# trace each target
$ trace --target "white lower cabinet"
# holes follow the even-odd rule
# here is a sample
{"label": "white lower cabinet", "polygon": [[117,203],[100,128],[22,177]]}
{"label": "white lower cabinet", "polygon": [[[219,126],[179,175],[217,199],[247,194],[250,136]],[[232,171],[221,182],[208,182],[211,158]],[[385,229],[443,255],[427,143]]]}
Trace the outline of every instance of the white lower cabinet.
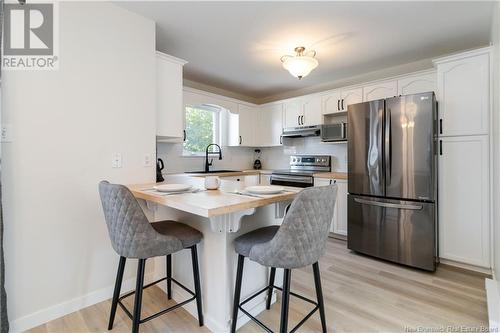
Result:
{"label": "white lower cabinet", "polygon": [[271,185],[271,175],[269,174],[260,174],[260,185]]}
{"label": "white lower cabinet", "polygon": [[220,186],[223,191],[240,191],[249,186],[259,185],[259,175],[250,175],[248,176],[238,176],[220,177],[221,181],[221,186]]}
{"label": "white lower cabinet", "polygon": [[490,267],[490,246],[489,185],[489,136],[444,137],[440,138],[439,173],[439,199],[439,254],[440,258],[451,260],[462,263],[488,268]]}
{"label": "white lower cabinet", "polygon": [[318,178],[314,178],[314,186],[326,186],[331,184],[335,182],[338,188],[337,199],[335,203],[335,207],[333,219],[331,228],[330,232],[343,236],[347,236],[347,180],[334,180]]}

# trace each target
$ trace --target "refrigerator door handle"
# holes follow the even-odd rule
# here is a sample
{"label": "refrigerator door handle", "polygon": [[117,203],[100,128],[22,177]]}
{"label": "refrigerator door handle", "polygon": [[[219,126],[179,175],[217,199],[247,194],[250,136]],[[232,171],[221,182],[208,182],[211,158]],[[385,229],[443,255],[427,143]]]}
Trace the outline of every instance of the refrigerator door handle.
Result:
{"label": "refrigerator door handle", "polygon": [[361,204],[365,204],[375,206],[389,208],[403,209],[410,210],[420,210],[424,207],[422,205],[412,204],[402,204],[388,203],[382,202],[363,199],[358,198],[354,198],[354,201]]}
{"label": "refrigerator door handle", "polygon": [[391,182],[392,168],[392,140],[391,117],[391,110],[387,108],[385,116],[385,159],[386,179],[386,183],[388,186]]}

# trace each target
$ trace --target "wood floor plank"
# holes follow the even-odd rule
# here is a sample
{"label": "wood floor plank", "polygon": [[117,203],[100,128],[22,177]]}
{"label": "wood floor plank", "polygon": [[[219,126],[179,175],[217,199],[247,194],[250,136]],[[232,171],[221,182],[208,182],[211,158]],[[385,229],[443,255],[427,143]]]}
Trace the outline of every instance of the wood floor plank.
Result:
{"label": "wood floor plank", "polygon": [[[487,314],[484,276],[455,269],[448,266],[439,266],[435,274],[394,264],[351,252],[346,247],[345,241],[329,239],[325,256],[320,261],[320,265],[328,328],[328,332],[405,332],[405,328],[432,327],[437,328],[450,325],[463,325],[467,327],[487,327]],[[111,302],[108,300],[32,329],[29,333],[87,332],[107,332],[107,324]],[[198,327],[198,321],[185,310],[181,308],[141,325],[140,333],[173,332],[194,332],[209,333],[207,327]],[[167,300],[165,293],[156,286],[144,290],[142,316],[147,316],[175,303]],[[294,270],[292,277],[292,290],[307,297],[315,299],[315,293],[311,267]],[[293,327],[311,308],[309,304],[292,297],[290,303],[289,328]],[[279,329],[280,307],[281,303],[278,296],[278,300],[269,311],[265,311],[258,317],[275,331]],[[112,333],[131,332],[131,321],[119,307]],[[299,332],[321,332],[321,325],[317,312],[302,326]],[[256,324],[250,322],[239,329],[240,333],[253,333],[262,332]],[[133,296],[124,302],[131,311],[133,305]]]}

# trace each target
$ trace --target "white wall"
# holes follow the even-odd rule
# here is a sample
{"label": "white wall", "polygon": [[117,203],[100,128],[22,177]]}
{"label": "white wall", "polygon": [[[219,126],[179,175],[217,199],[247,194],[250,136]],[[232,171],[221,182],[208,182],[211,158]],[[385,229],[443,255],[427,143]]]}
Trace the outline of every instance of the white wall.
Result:
{"label": "white wall", "polygon": [[492,41],[494,46],[493,57],[493,101],[494,105],[493,112],[493,140],[494,178],[494,196],[494,253],[495,260],[494,265],[496,278],[500,280],[500,3],[496,2],[494,8],[492,30]]}
{"label": "white wall", "polygon": [[[9,315],[13,332],[23,330],[82,306],[110,297],[116,272],[118,257],[111,248],[97,191],[98,182],[103,179],[124,183],[148,182],[154,180],[154,167],[143,167],[144,155],[155,151],[155,31],[154,22],[108,3],[64,3],[60,4],[60,69],[56,71],[2,72],[3,122],[14,125],[15,141],[2,146],[2,173],[5,231],[6,279]],[[113,152],[123,153],[123,169],[111,169],[111,158]],[[126,279],[132,275],[130,264]]]}

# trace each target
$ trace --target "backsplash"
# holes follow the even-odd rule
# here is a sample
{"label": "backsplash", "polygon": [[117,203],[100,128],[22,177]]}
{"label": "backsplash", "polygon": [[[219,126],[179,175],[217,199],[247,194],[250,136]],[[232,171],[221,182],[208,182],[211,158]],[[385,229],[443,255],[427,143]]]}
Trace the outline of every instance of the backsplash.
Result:
{"label": "backsplash", "polygon": [[286,169],[289,165],[289,156],[296,154],[329,155],[332,157],[332,171],[345,172],[347,171],[347,142],[337,143],[322,143],[320,137],[307,137],[305,138],[284,139],[284,147],[279,147],[261,148],[262,152],[262,163],[264,169]]}
{"label": "backsplash", "polygon": [[[284,146],[280,147],[258,148],[262,150],[261,160],[263,169],[287,169],[289,166],[289,156],[295,154],[332,155],[332,171],[347,171],[347,143],[322,143],[319,137],[308,137],[304,138],[285,139]],[[177,173],[187,171],[194,171],[203,170],[204,166],[204,157],[182,157],[182,143],[157,143],[157,157],[163,159],[165,166],[163,173]],[[223,159],[219,161],[216,156],[210,157],[214,159],[213,165],[212,169],[230,169],[239,170],[252,169],[255,157],[254,148],[238,147],[223,147],[222,151]]]}

